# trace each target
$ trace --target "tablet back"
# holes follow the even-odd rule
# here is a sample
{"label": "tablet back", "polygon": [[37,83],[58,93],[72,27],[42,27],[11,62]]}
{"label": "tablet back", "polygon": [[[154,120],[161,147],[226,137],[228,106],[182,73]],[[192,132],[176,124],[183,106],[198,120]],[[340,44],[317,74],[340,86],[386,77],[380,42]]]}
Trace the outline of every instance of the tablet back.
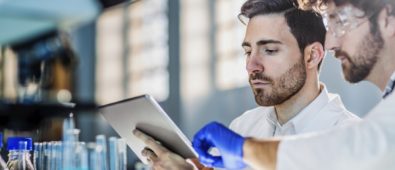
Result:
{"label": "tablet back", "polygon": [[118,134],[124,139],[125,139],[127,144],[143,163],[147,163],[145,158],[141,154],[141,152],[145,146],[144,143],[132,134],[133,129],[137,128],[143,132],[153,137],[170,150],[185,158],[192,158],[197,157],[197,155],[192,148],[191,143],[187,138],[163,110],[151,95],[144,95],[105,105],[100,107],[99,111]]}

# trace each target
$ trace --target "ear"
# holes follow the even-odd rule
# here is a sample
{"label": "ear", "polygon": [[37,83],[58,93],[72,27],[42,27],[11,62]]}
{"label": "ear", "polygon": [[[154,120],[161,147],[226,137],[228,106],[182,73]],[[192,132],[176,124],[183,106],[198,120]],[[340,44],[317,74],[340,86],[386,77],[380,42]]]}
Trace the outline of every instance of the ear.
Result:
{"label": "ear", "polygon": [[324,58],[325,52],[322,44],[318,42],[315,42],[307,46],[306,47],[304,51],[304,57],[306,69],[310,69],[317,68],[318,71],[318,66]]}
{"label": "ear", "polygon": [[394,13],[393,8],[389,5],[388,5],[382,9],[379,14],[378,19],[378,23],[380,27],[380,30],[383,36],[386,37],[395,37],[395,16],[392,14],[390,13]]}

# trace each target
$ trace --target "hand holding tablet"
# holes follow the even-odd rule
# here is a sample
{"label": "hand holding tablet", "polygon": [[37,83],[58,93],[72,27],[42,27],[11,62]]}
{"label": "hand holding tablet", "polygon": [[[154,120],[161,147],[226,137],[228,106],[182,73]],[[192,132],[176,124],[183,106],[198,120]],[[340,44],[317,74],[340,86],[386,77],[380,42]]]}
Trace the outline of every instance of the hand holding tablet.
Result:
{"label": "hand holding tablet", "polygon": [[142,155],[146,157],[148,162],[153,165],[153,169],[179,169],[190,170],[195,169],[194,164],[190,163],[185,159],[178,155],[170,151],[166,148],[164,147],[157,141],[150,136],[149,136],[137,129],[135,129],[134,131],[133,129],[133,134],[147,145],[148,146],[141,151]]}

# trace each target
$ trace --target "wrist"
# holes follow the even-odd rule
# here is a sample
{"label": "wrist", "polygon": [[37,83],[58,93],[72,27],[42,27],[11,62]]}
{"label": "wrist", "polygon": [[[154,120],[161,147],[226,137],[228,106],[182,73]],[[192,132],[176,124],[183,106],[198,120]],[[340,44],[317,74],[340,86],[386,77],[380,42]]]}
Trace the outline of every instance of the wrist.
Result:
{"label": "wrist", "polygon": [[272,140],[258,140],[251,138],[249,138],[245,140],[243,147],[243,160],[246,164],[255,169],[275,169],[276,167],[277,157],[277,153],[279,142],[280,141]]}
{"label": "wrist", "polygon": [[251,159],[254,155],[254,146],[253,139],[251,138],[246,138],[245,140],[242,149],[243,147],[243,153],[242,157],[243,161],[247,163],[250,162]]}

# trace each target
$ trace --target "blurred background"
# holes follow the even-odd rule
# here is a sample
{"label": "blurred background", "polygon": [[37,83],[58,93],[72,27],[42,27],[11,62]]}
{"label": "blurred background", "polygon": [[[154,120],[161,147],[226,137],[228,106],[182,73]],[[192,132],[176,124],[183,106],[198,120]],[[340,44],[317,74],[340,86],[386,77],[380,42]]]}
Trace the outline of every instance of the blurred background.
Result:
{"label": "blurred background", "polygon": [[[14,22],[22,16],[31,20],[22,25],[17,25],[11,29],[0,28],[0,46],[1,50],[0,67],[0,95],[5,103],[24,103],[56,101],[64,103],[71,102],[84,106],[101,105],[147,93],[153,95],[173,120],[190,139],[199,128],[211,121],[217,121],[227,124],[245,111],[256,106],[249,84],[241,44],[244,36],[245,26],[238,21],[237,16],[244,0],[141,0],[124,3],[104,1],[85,6],[73,4],[69,1],[63,5],[50,2],[42,0],[41,7],[51,11],[46,13],[36,9],[25,15],[19,15],[24,8],[10,8],[9,1],[0,1],[0,12],[0,21],[2,25]],[[381,98],[381,92],[370,83],[349,84],[343,79],[339,62],[333,56],[325,56],[320,76],[330,92],[340,94],[345,105],[349,110],[363,117]],[[35,79],[24,78],[21,74],[24,68],[21,62],[24,55],[32,55],[31,51],[26,52],[22,51],[34,39],[47,39],[54,36],[60,37],[59,43],[65,47],[61,56],[50,60],[50,70],[45,71],[43,64],[39,64],[38,69],[44,70],[39,82],[34,86]],[[25,122],[13,117],[13,110],[1,114],[2,130],[4,134],[33,133],[38,141],[57,140],[61,135],[58,130],[47,132],[39,129],[61,129],[62,116],[55,117],[42,114],[37,124],[23,129],[17,129]],[[116,134],[103,118],[88,109],[82,109],[75,112],[77,128],[81,129],[80,141],[93,141],[96,135],[116,136]],[[131,170],[137,158],[128,150],[128,166]],[[41,87],[40,97],[29,97],[28,92]],[[27,33],[17,29],[36,27],[41,31]],[[49,77],[51,84],[42,85],[42,77]],[[40,23],[42,18],[54,21],[48,24]],[[29,1],[10,5],[31,5]],[[25,93],[21,96],[21,85]],[[17,34],[16,38],[12,38],[12,34]],[[26,117],[35,117],[34,113]],[[67,53],[68,49],[74,52]]]}

